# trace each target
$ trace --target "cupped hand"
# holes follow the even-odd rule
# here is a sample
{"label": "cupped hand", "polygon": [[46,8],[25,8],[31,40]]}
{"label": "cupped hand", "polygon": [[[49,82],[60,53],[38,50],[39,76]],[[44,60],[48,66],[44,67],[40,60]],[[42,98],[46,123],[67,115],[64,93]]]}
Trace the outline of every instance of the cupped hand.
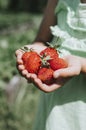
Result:
{"label": "cupped hand", "polygon": [[[16,52],[17,62],[18,69],[22,75],[23,76],[28,80],[29,83],[30,81],[34,83],[32,84],[35,84],[36,87],[45,92],[51,92],[59,88],[60,87],[61,87],[71,78],[80,74],[82,68],[81,59],[80,57],[72,55],[69,55],[65,57],[64,58],[68,65],[68,67],[66,68],[60,69],[55,71],[53,75],[53,76],[55,80],[53,84],[49,85],[47,85],[43,83],[42,82],[40,79],[39,80],[36,74],[34,74],[28,73],[23,64],[23,62],[21,58],[23,53],[21,50],[17,50]],[[27,47],[31,48],[34,48],[38,53],[45,48],[46,48],[46,46],[42,46],[40,43],[40,48],[38,51],[39,45],[30,45]]]}
{"label": "cupped hand", "polygon": [[[33,74],[32,73],[28,73],[27,69],[26,71],[24,64],[23,66],[22,56],[24,52],[23,53],[22,49],[18,49],[18,51],[17,49],[15,53],[16,57],[16,63],[17,61],[16,65],[17,63],[17,68],[20,74],[28,80],[29,83],[31,81],[31,77]],[[46,47],[43,43],[39,42],[36,42],[36,43],[28,45],[25,45],[25,47],[29,48],[27,49],[32,49],[38,53],[40,53],[42,50],[46,48]],[[35,77],[36,77],[36,76],[34,73]],[[33,79],[32,78],[32,80],[33,80]]]}
{"label": "cupped hand", "polygon": [[36,77],[38,76],[32,75],[31,77],[36,86],[41,90],[45,92],[51,92],[61,87],[68,81],[73,77],[79,75],[82,70],[82,62],[81,64],[82,58],[77,56],[71,55],[67,55],[69,56],[64,57],[65,61],[67,62],[68,66],[67,68],[60,69],[55,71],[53,75],[54,79],[55,79],[53,84],[49,85],[47,85],[41,82],[41,80]]}

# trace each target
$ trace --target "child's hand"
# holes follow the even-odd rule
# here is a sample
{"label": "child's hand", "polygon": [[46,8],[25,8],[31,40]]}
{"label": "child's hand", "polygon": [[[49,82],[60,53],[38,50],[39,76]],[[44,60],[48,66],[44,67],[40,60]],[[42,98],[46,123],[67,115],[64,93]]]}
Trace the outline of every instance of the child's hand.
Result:
{"label": "child's hand", "polygon": [[63,78],[75,76],[79,75],[82,70],[82,60],[83,58],[77,56],[71,55],[69,55],[64,58],[68,65],[68,67],[63,69],[56,70],[54,73],[54,78],[58,79],[56,78],[60,77],[64,77]]}
{"label": "child's hand", "polygon": [[32,75],[31,77],[35,84],[38,88],[45,92],[51,92],[59,88],[60,87],[61,87],[69,80],[74,76],[76,76],[80,74],[80,72],[84,72],[81,70],[83,70],[83,66],[82,62],[84,59],[80,57],[71,55],[67,56],[64,58],[68,64],[68,67],[63,69],[60,69],[55,71],[53,77],[54,75],[55,80],[54,84],[50,85],[49,86],[41,82],[41,80],[36,77],[38,76]]}
{"label": "child's hand", "polygon": [[[18,69],[19,71],[22,75],[23,76],[29,81],[33,82],[33,85],[34,83],[37,87],[38,88],[43,91],[46,92],[51,92],[57,89],[65,84],[68,80],[74,76],[75,76],[79,75],[82,70],[84,70],[83,68],[83,64],[81,63],[85,63],[81,61],[84,61],[84,59],[80,57],[71,55],[67,56],[64,58],[68,65],[68,67],[63,69],[56,70],[53,75],[55,79],[55,82],[51,85],[49,85],[49,86],[43,83],[42,82],[40,79],[39,80],[36,74],[28,73],[23,64],[23,62],[21,58],[23,53],[22,52],[21,50],[17,50],[16,52],[17,62]],[[39,47],[39,45],[30,45],[27,47],[36,49],[41,48],[38,50],[36,50],[38,53],[45,48],[47,47],[45,46],[43,46],[43,45]]]}
{"label": "child's hand", "polygon": [[43,84],[36,76],[36,79],[33,75],[32,78],[33,80],[38,87],[40,89],[45,92],[51,92],[57,89],[65,84],[68,80],[74,76],[75,76],[79,75],[82,69],[81,58],[76,56],[68,55],[70,56],[65,57],[66,62],[68,63],[68,67],[63,69],[60,69],[55,71],[53,77],[54,75],[55,80],[54,84],[47,86],[49,85]]}
{"label": "child's hand", "polygon": [[[21,49],[19,49],[15,52],[16,56],[17,64],[17,68],[20,74],[23,76],[29,81],[31,80],[31,75],[32,75],[34,74],[28,73],[28,72],[25,68],[23,64],[22,58],[23,52]],[[29,45],[25,45],[30,49],[31,48],[34,48],[32,49],[38,53],[41,53],[39,52],[46,48],[47,47],[42,44],[44,43],[38,43],[40,42]],[[34,73],[35,77],[36,75]]]}

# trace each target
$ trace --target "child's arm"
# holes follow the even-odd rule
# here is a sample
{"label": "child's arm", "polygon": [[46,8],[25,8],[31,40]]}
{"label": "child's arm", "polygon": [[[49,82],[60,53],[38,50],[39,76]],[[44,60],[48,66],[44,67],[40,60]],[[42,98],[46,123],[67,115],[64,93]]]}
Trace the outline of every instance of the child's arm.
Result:
{"label": "child's arm", "polygon": [[39,31],[35,40],[35,42],[46,42],[51,40],[52,38],[51,32],[50,31],[50,27],[51,25],[55,25],[56,23],[55,8],[58,2],[58,0],[48,0],[48,2],[45,10],[43,19],[40,26]]}

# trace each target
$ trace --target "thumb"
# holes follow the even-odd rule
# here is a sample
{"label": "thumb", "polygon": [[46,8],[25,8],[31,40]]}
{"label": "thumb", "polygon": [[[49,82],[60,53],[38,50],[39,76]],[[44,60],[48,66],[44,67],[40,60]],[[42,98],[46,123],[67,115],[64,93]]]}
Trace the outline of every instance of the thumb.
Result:
{"label": "thumb", "polygon": [[67,77],[76,76],[80,74],[80,68],[78,67],[67,67],[69,68],[60,69],[55,71],[53,75],[54,78],[62,77],[66,78]]}

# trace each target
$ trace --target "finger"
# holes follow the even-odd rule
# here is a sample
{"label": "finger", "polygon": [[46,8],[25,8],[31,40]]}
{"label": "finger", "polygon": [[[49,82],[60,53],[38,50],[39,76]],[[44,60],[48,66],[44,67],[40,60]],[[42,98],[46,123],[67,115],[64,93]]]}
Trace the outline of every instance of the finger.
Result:
{"label": "finger", "polygon": [[30,73],[26,74],[26,77],[29,83],[31,83],[35,84],[34,81],[35,78],[37,78],[36,74],[35,74]]}
{"label": "finger", "polygon": [[21,71],[25,69],[25,66],[23,65],[18,65],[18,69]]}
{"label": "finger", "polygon": [[31,78],[33,79],[37,78],[37,75],[35,74],[31,74]]}
{"label": "finger", "polygon": [[18,49],[17,51],[16,49],[15,56],[21,55],[23,52],[21,49]]}
{"label": "finger", "polygon": [[24,69],[21,73],[22,73],[23,76],[26,76],[28,73],[28,71]]}
{"label": "finger", "polygon": [[56,78],[61,77],[67,78],[65,77],[70,77],[75,76],[80,74],[80,67],[76,66],[78,67],[74,67],[72,66],[67,68],[56,70],[53,75],[55,79]]}
{"label": "finger", "polygon": [[52,85],[47,87],[46,85],[43,87],[47,88],[45,90],[45,92],[49,93],[52,92],[61,87],[61,85],[59,84],[54,84]]}
{"label": "finger", "polygon": [[22,55],[23,54],[19,54],[16,59],[18,64],[23,64]]}
{"label": "finger", "polygon": [[21,51],[17,50],[16,54],[16,58],[17,64],[23,64],[22,55],[23,53]]}
{"label": "finger", "polygon": [[31,78],[31,74],[29,73],[27,73],[26,76],[27,79]]}
{"label": "finger", "polygon": [[60,87],[62,86],[59,84],[47,85],[41,82],[41,80],[37,78],[35,78],[34,81],[36,86],[41,90],[47,93],[51,92],[59,88]]}
{"label": "finger", "polygon": [[22,76],[27,79],[28,84],[29,83],[32,83],[31,74],[30,72],[29,74],[27,70],[23,70],[22,72]]}
{"label": "finger", "polygon": [[21,64],[22,66],[23,62],[22,59],[17,59],[17,64]]}
{"label": "finger", "polygon": [[44,85],[40,79],[39,78],[35,78],[34,81],[34,85],[39,89],[45,92]]}

